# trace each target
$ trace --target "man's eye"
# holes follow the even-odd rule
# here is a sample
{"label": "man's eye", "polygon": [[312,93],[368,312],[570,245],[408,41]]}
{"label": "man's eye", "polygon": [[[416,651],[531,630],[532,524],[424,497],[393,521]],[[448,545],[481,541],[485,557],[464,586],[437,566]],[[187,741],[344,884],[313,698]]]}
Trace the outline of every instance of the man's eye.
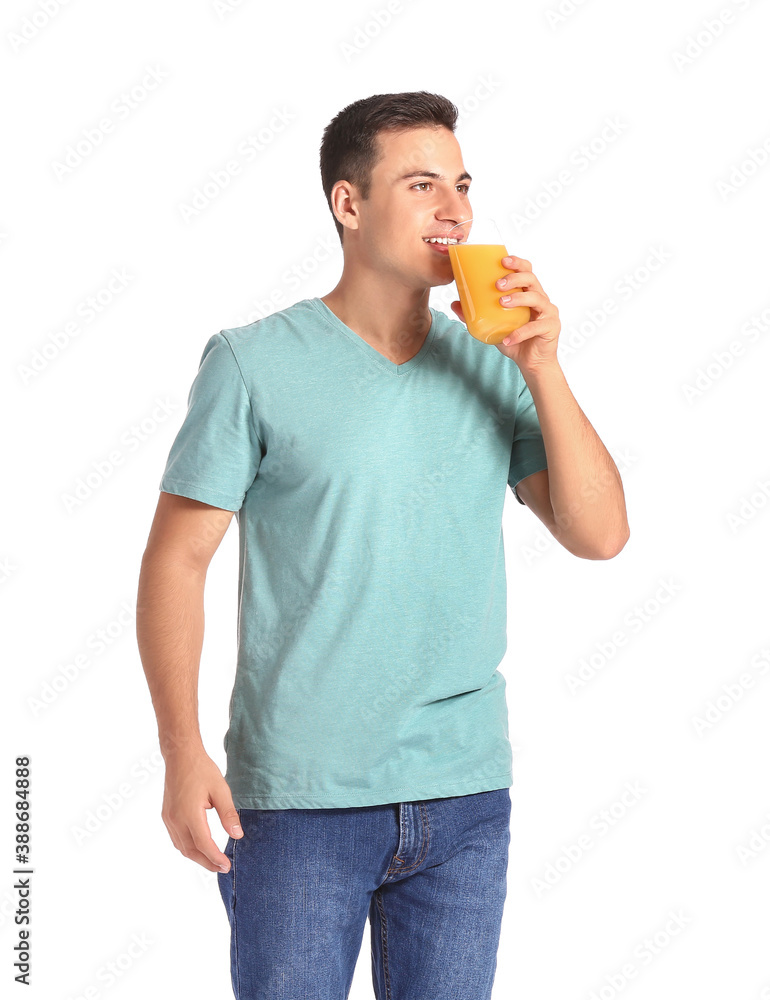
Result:
{"label": "man's eye", "polygon": [[[431,183],[429,182],[420,182],[412,186],[414,188],[423,187]],[[464,184],[462,185],[458,185],[458,188],[464,188],[466,195],[469,190],[469,185]]]}

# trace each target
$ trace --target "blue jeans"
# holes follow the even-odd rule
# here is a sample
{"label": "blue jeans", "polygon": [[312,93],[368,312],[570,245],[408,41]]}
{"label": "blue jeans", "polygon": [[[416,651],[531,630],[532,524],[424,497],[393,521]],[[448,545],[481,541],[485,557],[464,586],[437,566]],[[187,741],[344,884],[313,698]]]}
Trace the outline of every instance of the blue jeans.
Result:
{"label": "blue jeans", "polygon": [[370,921],[372,973],[376,1000],[490,1000],[506,894],[511,805],[509,788],[468,795],[363,807],[283,810],[238,809],[244,835],[238,840],[229,837],[224,852],[232,862],[228,873],[216,873],[230,924],[231,979],[236,1000],[347,1000],[368,916]]}

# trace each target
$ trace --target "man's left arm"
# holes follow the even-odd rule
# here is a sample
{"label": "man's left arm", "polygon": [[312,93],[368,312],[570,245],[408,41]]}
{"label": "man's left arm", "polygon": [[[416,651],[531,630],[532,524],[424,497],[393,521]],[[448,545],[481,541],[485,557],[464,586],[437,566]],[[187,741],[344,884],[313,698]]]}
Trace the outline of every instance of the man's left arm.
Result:
{"label": "man's left arm", "polygon": [[[621,551],[630,536],[622,482],[617,467],[572,394],[557,358],[557,344],[561,327],[558,310],[550,301],[532,272],[530,261],[515,257],[504,257],[500,263],[510,272],[497,282],[503,307],[529,306],[531,319],[495,346],[519,367],[533,398],[543,438],[548,467],[518,482],[517,492],[563,546],[576,556],[591,559],[610,559]],[[460,304],[452,303],[453,310],[465,323]]]}
{"label": "man's left arm", "polygon": [[622,484],[617,467],[575,399],[560,368],[542,370],[535,378],[525,376],[537,410],[549,467],[518,482],[517,491],[522,501],[534,511],[561,544],[576,556],[591,559],[610,559],[620,552],[630,536]]}

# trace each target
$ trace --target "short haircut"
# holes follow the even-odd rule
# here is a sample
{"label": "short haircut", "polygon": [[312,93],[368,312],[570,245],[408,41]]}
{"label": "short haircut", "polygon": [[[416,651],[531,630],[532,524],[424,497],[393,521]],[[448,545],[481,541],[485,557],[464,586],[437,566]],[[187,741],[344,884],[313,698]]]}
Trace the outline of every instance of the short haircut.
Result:
{"label": "short haircut", "polygon": [[358,100],[341,110],[325,128],[320,148],[320,168],[323,189],[342,245],[344,227],[335,216],[331,204],[331,191],[336,181],[345,180],[355,185],[365,201],[370,195],[372,170],[382,154],[375,139],[380,132],[401,132],[424,127],[446,128],[455,132],[459,112],[456,106],[445,97],[424,91],[389,94],[379,94]]}

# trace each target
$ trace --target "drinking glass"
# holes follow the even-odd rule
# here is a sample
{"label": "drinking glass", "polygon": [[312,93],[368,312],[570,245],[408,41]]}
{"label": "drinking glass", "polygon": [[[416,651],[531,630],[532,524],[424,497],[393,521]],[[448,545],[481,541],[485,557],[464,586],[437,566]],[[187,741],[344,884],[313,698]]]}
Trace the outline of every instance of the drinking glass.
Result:
{"label": "drinking glass", "polygon": [[480,216],[452,227],[448,235],[459,239],[460,243],[448,245],[450,261],[468,331],[475,338],[487,344],[498,344],[511,332],[530,320],[530,308],[525,306],[506,308],[499,302],[500,296],[505,293],[496,287],[496,281],[509,272],[500,262],[508,253],[494,218],[490,216]]}

